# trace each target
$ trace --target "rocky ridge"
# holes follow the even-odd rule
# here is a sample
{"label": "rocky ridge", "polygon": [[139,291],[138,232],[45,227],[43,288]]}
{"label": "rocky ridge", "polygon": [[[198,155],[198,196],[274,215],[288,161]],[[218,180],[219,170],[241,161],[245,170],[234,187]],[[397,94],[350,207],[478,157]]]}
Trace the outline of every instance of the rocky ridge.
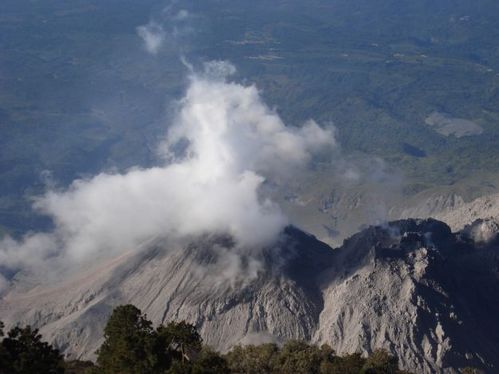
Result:
{"label": "rocky ridge", "polygon": [[384,227],[372,227],[348,239],[339,252],[334,266],[326,271],[325,305],[315,337],[316,342],[330,341],[338,352],[370,351],[380,346],[397,353],[405,367],[416,372],[455,372],[458,367],[475,366],[492,372],[497,366],[499,324],[496,317],[498,311],[499,285],[497,276],[499,253],[496,247],[486,245],[479,248],[467,235],[452,234],[449,227],[441,222],[433,220],[404,220],[391,223]]}
{"label": "rocky ridge", "polygon": [[0,301],[0,313],[8,326],[19,321],[41,327],[41,333],[72,357],[92,358],[101,341],[102,329],[113,307],[123,303],[134,303],[156,324],[173,319],[182,319],[196,324],[206,343],[225,351],[235,344],[290,339],[302,339],[316,343],[329,343],[338,353],[367,352],[383,347],[398,355],[402,367],[420,373],[446,372],[453,373],[464,366],[476,366],[493,373],[499,366],[499,302],[499,250],[495,238],[473,235],[482,221],[454,235],[446,224],[435,220],[416,220],[408,219],[368,228],[346,240],[341,247],[333,250],[313,237],[290,227],[281,241],[273,247],[254,252],[235,252],[230,237],[210,236],[172,245],[159,240],[150,242],[140,250],[131,252],[74,276],[64,282],[27,289],[20,280]]}

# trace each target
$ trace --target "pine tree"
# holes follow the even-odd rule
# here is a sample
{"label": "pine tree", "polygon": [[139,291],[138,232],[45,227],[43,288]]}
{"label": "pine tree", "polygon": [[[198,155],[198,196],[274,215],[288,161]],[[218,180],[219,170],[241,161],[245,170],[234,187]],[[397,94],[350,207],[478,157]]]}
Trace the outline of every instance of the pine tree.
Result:
{"label": "pine tree", "polygon": [[105,340],[98,352],[97,364],[100,372],[105,373],[139,374],[151,373],[155,372],[155,368],[158,364],[158,358],[154,351],[156,337],[151,322],[146,319],[138,308],[132,305],[123,305],[115,308],[109,319],[104,331],[104,336]]}
{"label": "pine tree", "polygon": [[201,350],[202,346],[202,339],[194,326],[184,321],[179,322],[170,322],[165,326],[158,327],[157,332],[159,343],[173,358],[182,362],[189,361],[196,357]]}
{"label": "pine tree", "polygon": [[[0,356],[0,372],[12,374],[21,373],[26,374],[37,373],[56,374],[64,372],[64,364],[63,359],[58,350],[54,348],[49,344],[41,340],[42,338],[37,329],[32,329],[29,325],[23,328],[19,327],[15,327],[8,332],[7,336],[2,340]],[[1,335],[3,335],[3,324],[1,324],[0,330],[2,330]]]}

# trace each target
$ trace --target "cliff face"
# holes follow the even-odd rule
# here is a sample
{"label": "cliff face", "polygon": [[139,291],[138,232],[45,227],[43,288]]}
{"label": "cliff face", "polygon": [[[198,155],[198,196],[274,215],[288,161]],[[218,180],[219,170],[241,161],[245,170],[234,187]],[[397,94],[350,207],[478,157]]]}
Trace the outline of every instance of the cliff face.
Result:
{"label": "cliff face", "polygon": [[27,323],[40,327],[45,338],[53,341],[72,357],[91,358],[101,343],[101,333],[113,306],[125,303],[134,303],[156,324],[173,319],[184,319],[196,325],[207,343],[223,351],[238,343],[257,343],[271,339],[303,339],[318,343],[328,343],[339,353],[361,351],[368,352],[379,347],[386,348],[399,356],[403,367],[418,372],[454,371],[463,366],[476,366],[492,371],[499,367],[499,279],[499,251],[494,240],[475,242],[470,230],[452,234],[448,226],[436,220],[402,220],[379,227],[371,227],[351,237],[339,248],[334,250],[301,231],[291,228],[276,246],[248,255],[233,252],[230,238],[211,236],[173,245],[158,241],[148,243],[142,250],[130,253],[73,276],[68,280],[57,284],[27,288],[21,282],[0,300],[0,314],[8,325],[16,322]]}
{"label": "cliff face", "polygon": [[491,370],[499,364],[499,321],[498,316],[499,284],[498,279],[499,251],[493,246],[476,244],[465,234],[453,235],[445,224],[434,220],[405,220],[391,223],[384,227],[372,227],[348,239],[340,250],[332,268],[326,271],[324,295],[325,303],[314,340],[331,342],[338,352],[368,351],[381,346],[396,353],[405,367],[420,372],[452,371],[456,368],[473,366]]}

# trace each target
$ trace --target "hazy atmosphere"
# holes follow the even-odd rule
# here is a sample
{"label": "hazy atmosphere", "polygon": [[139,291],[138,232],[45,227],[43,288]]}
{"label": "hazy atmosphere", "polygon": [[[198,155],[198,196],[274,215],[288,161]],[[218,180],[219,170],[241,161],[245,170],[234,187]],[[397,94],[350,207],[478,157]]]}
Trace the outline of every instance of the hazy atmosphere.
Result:
{"label": "hazy atmosphere", "polygon": [[[68,360],[88,361],[94,372],[167,373],[180,358],[186,373],[208,372],[201,358],[210,346],[231,373],[245,373],[244,362],[274,343],[274,362],[261,372],[294,373],[298,364],[285,364],[287,351],[304,349],[322,363],[299,372],[335,373],[331,365],[347,365],[353,372],[389,372],[372,362],[395,359],[395,370],[418,373],[493,373],[499,371],[499,276],[499,12],[499,2],[491,0],[389,1],[313,0],[309,1],[185,0],[2,0],[0,4],[0,322],[6,337],[0,342],[0,372],[22,372],[21,366],[2,368],[3,343],[9,351],[9,329],[22,325],[36,328],[67,365]],[[150,320],[155,340],[166,323],[189,323],[199,336],[196,356],[185,353],[183,342],[167,346],[168,359],[154,356],[159,366],[108,366],[98,352],[110,341],[104,330],[116,310],[131,303]],[[332,351],[309,352],[325,343]],[[311,346],[286,346],[297,341]]]}

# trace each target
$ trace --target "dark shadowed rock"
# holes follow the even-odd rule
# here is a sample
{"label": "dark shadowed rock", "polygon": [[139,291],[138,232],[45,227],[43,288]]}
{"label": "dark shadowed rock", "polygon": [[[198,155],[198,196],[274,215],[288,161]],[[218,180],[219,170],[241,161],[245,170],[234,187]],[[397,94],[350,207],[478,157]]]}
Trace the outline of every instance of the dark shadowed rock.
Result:
{"label": "dark shadowed rock", "polygon": [[390,223],[382,227],[371,227],[347,240],[337,252],[333,267],[326,272],[323,280],[325,305],[314,341],[329,341],[338,352],[352,352],[356,350],[371,352],[376,348],[383,347],[397,354],[404,366],[417,372],[454,372],[458,368],[469,366],[479,367],[491,372],[498,369],[499,361],[499,326],[498,316],[499,285],[497,274],[499,254],[497,247],[490,246],[478,252],[471,241],[463,241],[459,235],[452,234],[448,226],[441,222],[430,220],[404,220]]}

